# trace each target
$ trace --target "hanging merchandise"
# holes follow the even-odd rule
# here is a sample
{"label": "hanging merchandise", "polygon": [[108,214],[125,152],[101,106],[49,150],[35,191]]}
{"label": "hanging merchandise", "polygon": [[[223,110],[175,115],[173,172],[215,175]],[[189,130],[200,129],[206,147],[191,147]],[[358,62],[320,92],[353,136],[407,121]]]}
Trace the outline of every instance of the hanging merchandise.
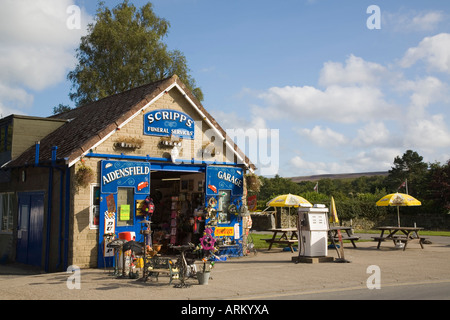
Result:
{"label": "hanging merchandise", "polygon": [[214,226],[217,224],[216,218],[216,214],[217,212],[215,207],[217,206],[217,199],[216,201],[215,197],[210,197],[208,201],[208,205],[206,209],[207,214],[206,219],[209,219],[209,225]]}
{"label": "hanging merchandise", "polygon": [[170,236],[170,244],[176,244],[177,236],[177,213],[178,197],[174,196],[170,199],[172,200],[171,211],[171,218],[170,225],[171,229]]}
{"label": "hanging merchandise", "polygon": [[195,216],[194,219],[193,230],[194,234],[198,234],[199,233],[200,225],[201,221],[202,223],[202,217],[200,216]]}
{"label": "hanging merchandise", "polygon": [[154,206],[153,199],[149,196],[147,196],[141,208],[142,213],[150,218],[151,218],[153,214],[155,209],[155,204]]}
{"label": "hanging merchandise", "polygon": [[237,215],[238,211],[236,205],[234,204],[230,204],[228,207],[227,212],[228,210],[228,213]]}

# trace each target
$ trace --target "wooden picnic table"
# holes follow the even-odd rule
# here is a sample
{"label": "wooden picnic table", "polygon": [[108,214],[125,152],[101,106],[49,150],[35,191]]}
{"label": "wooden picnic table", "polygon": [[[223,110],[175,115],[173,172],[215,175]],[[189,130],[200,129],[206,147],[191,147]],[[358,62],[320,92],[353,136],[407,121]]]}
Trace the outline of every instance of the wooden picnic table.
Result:
{"label": "wooden picnic table", "polygon": [[331,243],[335,245],[339,240],[338,235],[338,231],[345,231],[345,234],[342,234],[342,240],[350,240],[354,248],[357,248],[355,242],[356,241],[360,239],[360,237],[354,235],[352,227],[342,226],[331,226],[328,231],[328,239]]}
{"label": "wooden picnic table", "polygon": [[[376,228],[381,231],[380,237],[373,237],[374,241],[378,241],[377,249],[379,249],[382,241],[391,240],[394,242],[395,246],[399,243],[404,243],[403,251],[405,250],[409,242],[417,241],[420,245],[423,250],[423,242],[425,238],[419,236],[419,231],[424,229],[417,227],[400,227],[386,226]],[[386,231],[389,234],[385,234]]]}
{"label": "wooden picnic table", "polygon": [[[269,247],[268,249],[269,251],[274,243],[287,244],[292,252],[294,252],[292,245],[298,242],[297,228],[272,228],[274,229],[269,229],[265,231],[273,232],[273,234],[272,238],[266,239],[262,239],[269,243]],[[288,235],[290,232],[290,236]],[[279,235],[279,237],[276,236]]]}

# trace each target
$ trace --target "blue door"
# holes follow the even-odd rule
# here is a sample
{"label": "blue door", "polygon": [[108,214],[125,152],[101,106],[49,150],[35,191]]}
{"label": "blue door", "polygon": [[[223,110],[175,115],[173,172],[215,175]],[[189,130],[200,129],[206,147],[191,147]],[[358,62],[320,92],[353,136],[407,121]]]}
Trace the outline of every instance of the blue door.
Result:
{"label": "blue door", "polygon": [[18,201],[18,228],[16,252],[16,261],[21,263],[38,266],[41,266],[42,254],[43,227],[44,213],[44,193],[20,193]]}

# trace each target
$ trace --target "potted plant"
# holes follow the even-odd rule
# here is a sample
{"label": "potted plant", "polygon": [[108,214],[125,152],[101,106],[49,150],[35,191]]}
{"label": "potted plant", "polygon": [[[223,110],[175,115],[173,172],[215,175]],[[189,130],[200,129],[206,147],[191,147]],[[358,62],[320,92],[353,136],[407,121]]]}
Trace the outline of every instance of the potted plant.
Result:
{"label": "potted plant", "polygon": [[210,272],[214,265],[214,261],[208,261],[210,257],[214,255],[213,251],[217,251],[217,247],[216,249],[215,246],[216,239],[213,237],[211,228],[206,228],[204,232],[204,236],[200,239],[200,243],[197,247],[195,251],[201,256],[201,260],[203,264],[201,271],[197,271],[197,277],[199,284],[204,285],[208,284],[208,281],[210,277]]}
{"label": "potted plant", "polygon": [[114,142],[114,146],[117,148],[137,149],[143,148],[142,147],[144,143],[144,140],[140,138],[130,137],[120,137]]}
{"label": "potted plant", "polygon": [[86,187],[87,186],[92,182],[94,178],[94,174],[92,169],[84,164],[83,160],[82,163],[78,168],[77,172],[75,174],[75,181],[78,186]]}
{"label": "potted plant", "polygon": [[207,285],[210,277],[211,270],[214,266],[214,261],[208,261],[208,258],[206,257],[205,256],[202,260],[203,266],[201,271],[197,271],[197,278],[200,285]]}

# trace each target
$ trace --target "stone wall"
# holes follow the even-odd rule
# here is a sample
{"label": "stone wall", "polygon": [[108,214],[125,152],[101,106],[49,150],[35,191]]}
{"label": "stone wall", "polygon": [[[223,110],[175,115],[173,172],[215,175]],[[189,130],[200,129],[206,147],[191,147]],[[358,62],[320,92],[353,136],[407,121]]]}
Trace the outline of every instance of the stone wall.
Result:
{"label": "stone wall", "polygon": [[[421,227],[427,230],[440,231],[446,231],[450,230],[450,214],[410,214],[403,212],[403,214],[400,209],[400,222],[401,226],[408,226],[412,227],[415,223],[417,227]],[[378,225],[390,225],[397,226],[397,214],[392,214],[385,217]]]}
{"label": "stone wall", "polygon": [[252,230],[255,231],[262,231],[267,230],[273,228],[275,228],[275,218],[274,214],[270,213],[251,213],[252,225]]}

